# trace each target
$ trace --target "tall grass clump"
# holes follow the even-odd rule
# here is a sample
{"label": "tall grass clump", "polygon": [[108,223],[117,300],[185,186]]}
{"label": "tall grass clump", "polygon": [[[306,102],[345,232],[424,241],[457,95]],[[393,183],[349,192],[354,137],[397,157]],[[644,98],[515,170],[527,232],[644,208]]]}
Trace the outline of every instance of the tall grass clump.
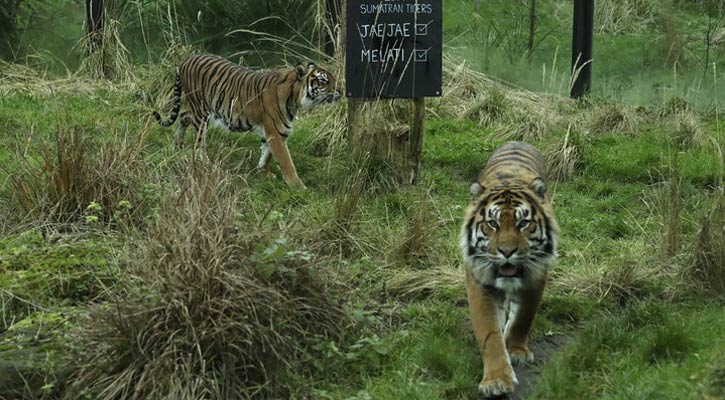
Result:
{"label": "tall grass clump", "polygon": [[675,256],[678,252],[680,247],[682,232],[681,222],[683,209],[682,179],[675,165],[676,159],[674,159],[670,168],[670,176],[665,190],[661,193],[658,208],[663,215],[664,233],[661,246],[664,253],[669,257]]}
{"label": "tall grass clump", "polygon": [[598,135],[609,133],[622,133],[633,137],[639,134],[641,121],[634,111],[624,105],[612,103],[606,103],[599,107],[594,107],[590,117],[588,127],[591,134]]}
{"label": "tall grass clump", "polygon": [[146,129],[134,136],[126,129],[122,132],[117,129],[112,132],[113,140],[100,144],[94,143],[87,128],[76,127],[68,128],[59,117],[56,131],[51,139],[32,134],[18,141],[18,146],[15,150],[13,164],[1,168],[8,172],[7,190],[9,207],[19,219],[42,225],[66,224],[81,222],[102,223],[110,226],[125,223],[140,224],[148,207],[144,197],[142,177],[148,170],[142,154]]}
{"label": "tall grass clump", "polygon": [[365,217],[363,210],[366,199],[372,195],[395,190],[396,184],[393,178],[394,172],[388,162],[368,151],[347,162],[339,182],[333,183],[335,191],[342,194],[337,196],[329,210],[322,218],[318,229],[311,229],[314,239],[309,244],[318,251],[327,254],[339,255],[343,254],[349,256],[361,250],[369,250],[371,246],[370,241],[357,236],[364,233]]}
{"label": "tall grass clump", "polygon": [[440,220],[433,209],[431,198],[425,198],[410,205],[404,215],[405,223],[404,229],[398,237],[398,241],[390,255],[390,259],[395,263],[418,269],[422,269],[426,267],[431,266],[436,258],[436,234],[438,233]]}
{"label": "tall grass clump", "polygon": [[121,28],[121,22],[116,19],[107,17],[104,22],[102,34],[102,42],[98,45],[94,44],[89,35],[80,40],[77,46],[86,48],[86,55],[82,61],[78,73],[90,75],[94,78],[106,79],[116,81],[131,81],[135,79],[129,53],[122,40],[120,32]]}
{"label": "tall grass clump", "polygon": [[672,121],[674,126],[673,137],[676,145],[683,149],[696,149],[705,147],[708,143],[706,130],[702,125],[696,115],[692,112],[675,114]]}
{"label": "tall grass clump", "polygon": [[699,232],[696,236],[693,250],[694,256],[694,262],[690,271],[687,271],[689,276],[696,282],[697,286],[705,289],[718,296],[725,297],[725,194],[719,188],[711,197],[701,219]]}
{"label": "tall grass clump", "polygon": [[548,178],[554,180],[562,182],[567,180],[574,174],[577,167],[581,161],[581,148],[577,134],[571,135],[571,126],[565,136],[563,142],[559,145],[558,143],[549,149],[545,150],[545,157],[547,161],[548,173],[547,171]]}
{"label": "tall grass clump", "polygon": [[179,174],[177,192],[163,200],[136,265],[132,267],[128,290],[117,296],[113,305],[98,310],[92,317],[76,386],[69,391],[68,398],[84,394],[99,399],[244,399],[252,397],[287,398],[294,392],[305,398],[304,386],[293,386],[290,376],[293,372],[303,379],[308,366],[303,362],[316,340],[337,338],[344,324],[340,299],[325,264],[310,253],[297,249],[275,229],[265,227],[263,219],[251,207],[240,179],[230,175],[218,164],[193,164]]}
{"label": "tall grass clump", "polygon": [[170,44],[160,56],[158,62],[136,69],[136,74],[139,78],[134,84],[133,90],[135,99],[147,105],[153,105],[155,110],[162,110],[164,115],[166,115],[166,109],[171,107],[172,102],[176,68],[185,56],[186,57],[202,51],[191,45]]}
{"label": "tall grass clump", "polygon": [[599,33],[617,34],[632,33],[636,33],[646,29],[656,23],[656,18],[659,11],[660,3],[652,0],[600,0],[595,8],[595,25]]}
{"label": "tall grass clump", "polygon": [[551,131],[561,127],[562,123],[561,106],[569,101],[557,96],[530,92],[522,89],[514,88],[474,69],[466,63],[446,56],[443,61],[443,79],[442,96],[440,101],[431,101],[428,110],[433,115],[441,117],[459,118],[471,120],[483,127],[490,128],[499,133],[501,140],[518,140],[529,141],[542,139]]}

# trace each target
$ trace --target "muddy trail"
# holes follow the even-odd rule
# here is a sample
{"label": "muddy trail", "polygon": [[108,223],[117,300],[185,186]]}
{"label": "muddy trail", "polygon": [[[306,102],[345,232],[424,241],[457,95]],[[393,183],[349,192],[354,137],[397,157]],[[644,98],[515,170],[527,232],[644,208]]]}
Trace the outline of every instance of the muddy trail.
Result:
{"label": "muddy trail", "polygon": [[486,398],[473,395],[470,400],[524,400],[528,399],[539,380],[542,368],[546,365],[547,361],[553,357],[564,346],[571,340],[571,337],[566,335],[554,335],[552,336],[545,336],[531,341],[529,345],[535,356],[535,362],[522,366],[518,366],[514,367],[518,383],[515,387],[515,392],[510,395]]}
{"label": "muddy trail", "polygon": [[522,366],[518,366],[514,367],[515,372],[519,383],[515,388],[515,392],[507,398],[514,400],[523,400],[528,398],[539,379],[543,367],[551,357],[558,353],[559,350],[570,341],[571,337],[564,335],[555,335],[553,336],[545,336],[531,342],[530,347],[535,356],[535,362]]}

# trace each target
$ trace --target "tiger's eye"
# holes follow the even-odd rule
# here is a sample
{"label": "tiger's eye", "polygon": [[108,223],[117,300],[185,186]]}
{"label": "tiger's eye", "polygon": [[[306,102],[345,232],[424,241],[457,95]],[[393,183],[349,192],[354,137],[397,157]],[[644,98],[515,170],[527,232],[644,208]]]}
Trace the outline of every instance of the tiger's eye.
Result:
{"label": "tiger's eye", "polygon": [[494,220],[489,220],[485,222],[487,223],[487,224],[491,229],[495,229],[494,230],[499,228],[499,224]]}
{"label": "tiger's eye", "polygon": [[519,230],[523,230],[527,228],[530,225],[531,221],[529,220],[521,220],[518,224],[517,226]]}

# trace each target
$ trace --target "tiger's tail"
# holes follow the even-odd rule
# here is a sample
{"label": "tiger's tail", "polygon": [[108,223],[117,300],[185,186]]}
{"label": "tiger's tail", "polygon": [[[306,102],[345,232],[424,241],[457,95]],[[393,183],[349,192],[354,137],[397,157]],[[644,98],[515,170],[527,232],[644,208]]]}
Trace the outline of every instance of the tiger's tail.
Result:
{"label": "tiger's tail", "polygon": [[159,124],[160,125],[166,127],[172,125],[176,120],[178,116],[180,110],[181,104],[182,84],[181,77],[177,68],[174,89],[174,102],[173,106],[169,120],[163,120],[161,116],[158,112],[154,111],[153,114]]}

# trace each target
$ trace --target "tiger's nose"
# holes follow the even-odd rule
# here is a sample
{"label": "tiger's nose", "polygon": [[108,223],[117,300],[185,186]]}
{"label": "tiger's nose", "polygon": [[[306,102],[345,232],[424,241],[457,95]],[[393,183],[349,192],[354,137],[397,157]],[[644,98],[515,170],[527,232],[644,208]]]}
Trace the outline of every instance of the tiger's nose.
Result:
{"label": "tiger's nose", "polygon": [[517,251],[515,247],[507,248],[509,247],[498,247],[498,251],[507,259],[513,256],[516,251]]}

